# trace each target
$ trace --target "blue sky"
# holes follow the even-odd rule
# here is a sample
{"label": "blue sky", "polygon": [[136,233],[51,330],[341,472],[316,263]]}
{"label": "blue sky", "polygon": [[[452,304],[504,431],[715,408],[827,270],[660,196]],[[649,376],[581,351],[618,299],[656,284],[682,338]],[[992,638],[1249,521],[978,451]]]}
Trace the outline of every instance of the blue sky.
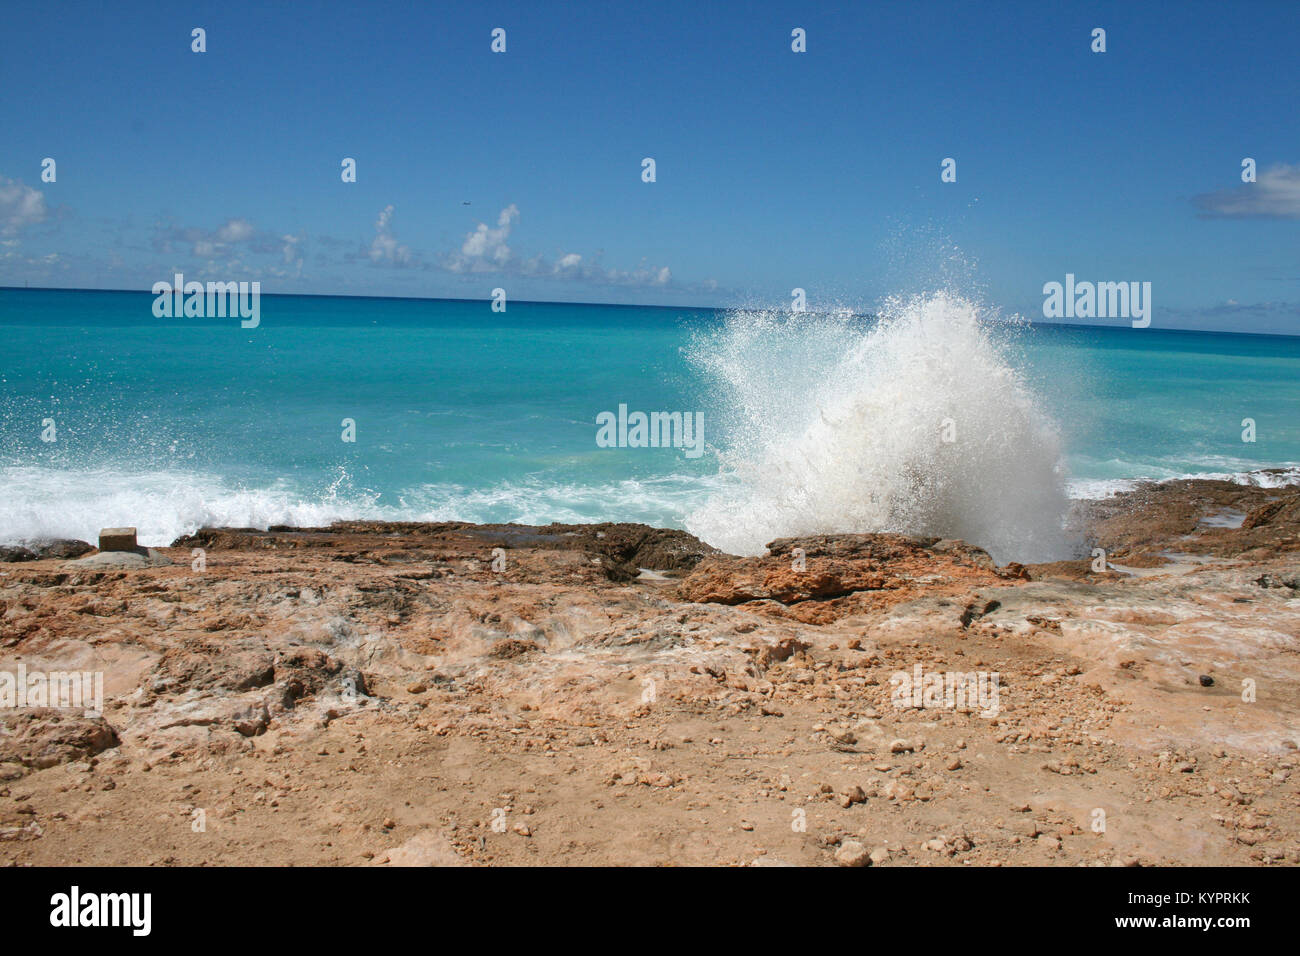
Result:
{"label": "blue sky", "polygon": [[[788,304],[792,287],[806,288],[810,306],[871,306],[887,294],[953,284],[1004,310],[1041,318],[1043,283],[1065,279],[1152,282],[1155,325],[1300,333],[1300,3],[1279,2],[1134,4],[1122,3],[391,3],[52,4],[9,1],[0,43],[0,284],[143,289],[182,270],[188,278],[261,279],[264,291],[485,298],[499,285],[513,298],[682,305]],[[1242,158],[1256,159],[1259,182],[1241,183]],[[340,181],[342,158],[357,159],[357,183]],[[191,28],[206,29],[207,53],[191,52]],[[957,160],[957,183],[939,181],[944,157]],[[57,160],[57,182],[41,182],[42,158]],[[506,53],[490,51],[492,28],[506,29]],[[791,52],[793,28],[807,30],[807,53]],[[1107,52],[1090,51],[1093,27],[1106,29]],[[657,182],[641,182],[642,158],[655,158]]]}

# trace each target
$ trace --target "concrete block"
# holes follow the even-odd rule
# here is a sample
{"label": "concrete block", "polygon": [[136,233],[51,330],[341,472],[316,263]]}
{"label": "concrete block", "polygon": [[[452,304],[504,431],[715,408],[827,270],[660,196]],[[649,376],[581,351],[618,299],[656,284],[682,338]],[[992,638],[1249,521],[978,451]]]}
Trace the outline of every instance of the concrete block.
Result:
{"label": "concrete block", "polygon": [[100,531],[98,548],[102,552],[137,551],[137,532],[135,527],[125,527],[123,528],[105,528]]}

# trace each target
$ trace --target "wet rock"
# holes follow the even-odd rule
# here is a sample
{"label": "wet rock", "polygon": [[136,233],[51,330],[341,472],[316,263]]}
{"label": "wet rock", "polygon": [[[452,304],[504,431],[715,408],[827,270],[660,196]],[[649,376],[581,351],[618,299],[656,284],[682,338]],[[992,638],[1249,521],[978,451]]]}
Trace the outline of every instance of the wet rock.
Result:
{"label": "wet rock", "polygon": [[1290,494],[1252,509],[1242,521],[1241,528],[1247,530],[1264,527],[1300,529],[1300,494]]}
{"label": "wet rock", "polygon": [[68,560],[80,557],[94,550],[94,546],[86,542],[74,539],[63,539],[59,538],[27,543],[40,559],[59,559]]}

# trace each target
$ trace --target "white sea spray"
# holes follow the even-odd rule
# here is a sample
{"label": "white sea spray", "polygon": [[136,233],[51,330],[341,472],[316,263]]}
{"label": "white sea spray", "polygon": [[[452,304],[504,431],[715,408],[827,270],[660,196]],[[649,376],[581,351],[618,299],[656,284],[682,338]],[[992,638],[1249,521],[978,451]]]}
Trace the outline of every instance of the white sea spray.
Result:
{"label": "white sea spray", "polygon": [[803,534],[882,531],[961,538],[987,549],[997,560],[1039,561],[1066,557],[1072,550],[1061,525],[1068,504],[1060,436],[974,303],[946,292],[887,302],[875,323],[824,315],[736,311],[716,330],[696,337],[689,355],[706,375],[720,410],[720,458],[733,479],[727,493],[715,495],[688,517],[686,528],[715,546],[734,553],[759,554],[773,538]]}

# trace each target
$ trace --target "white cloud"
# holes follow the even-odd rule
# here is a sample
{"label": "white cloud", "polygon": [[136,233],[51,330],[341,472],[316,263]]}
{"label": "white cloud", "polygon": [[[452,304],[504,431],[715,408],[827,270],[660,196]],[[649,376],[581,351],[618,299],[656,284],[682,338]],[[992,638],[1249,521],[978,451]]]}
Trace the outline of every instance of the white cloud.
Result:
{"label": "white cloud", "polygon": [[369,258],[376,263],[387,262],[400,266],[408,265],[414,260],[409,247],[398,242],[392,234],[391,223],[395,206],[390,204],[381,211],[375,224],[376,235],[369,250]]}
{"label": "white cloud", "polygon": [[652,267],[644,263],[636,269],[628,271],[606,268],[600,263],[598,255],[589,260],[580,254],[571,252],[562,254],[552,263],[541,255],[521,259],[515,255],[508,244],[513,228],[520,215],[518,206],[511,204],[499,212],[495,228],[481,222],[466,236],[459,251],[443,257],[442,268],[454,273],[498,272],[532,277],[574,280],[606,285],[638,285],[667,286],[672,280],[669,267]]}
{"label": "white cloud", "polygon": [[1244,183],[1234,189],[1199,195],[1192,199],[1207,217],[1222,218],[1271,218],[1300,219],[1300,165],[1277,164],[1259,172],[1256,183]]}
{"label": "white cloud", "polygon": [[482,222],[465,238],[459,255],[450,259],[448,267],[453,272],[474,272],[499,270],[511,261],[512,254],[507,242],[514,222],[520,214],[516,205],[512,204],[499,212],[496,228],[490,228]]}
{"label": "white cloud", "polygon": [[259,230],[251,220],[241,217],[227,219],[215,229],[177,226],[163,222],[155,223],[153,249],[172,260],[172,267],[181,268],[173,259],[186,252],[199,262],[186,265],[187,271],[216,278],[228,278],[238,276],[288,278],[301,278],[308,236],[303,231],[296,235],[267,230]]}
{"label": "white cloud", "polygon": [[245,219],[228,219],[216,232],[216,239],[223,243],[230,243],[246,241],[252,238],[254,234],[254,228],[252,223]]}
{"label": "white cloud", "polygon": [[198,258],[212,259],[238,255],[233,246],[254,241],[258,237],[252,221],[242,218],[231,218],[212,231],[192,227],[186,228],[172,227],[161,231],[155,242],[155,248],[169,254],[173,252],[173,242],[189,244],[191,255]]}
{"label": "white cloud", "polygon": [[12,236],[26,226],[41,222],[47,217],[48,213],[43,194],[39,191],[16,181],[0,177],[0,235]]}
{"label": "white cloud", "polygon": [[283,243],[282,250],[283,262],[285,266],[293,268],[295,277],[300,276],[303,265],[303,254],[300,247],[306,235],[284,235],[280,238]]}

